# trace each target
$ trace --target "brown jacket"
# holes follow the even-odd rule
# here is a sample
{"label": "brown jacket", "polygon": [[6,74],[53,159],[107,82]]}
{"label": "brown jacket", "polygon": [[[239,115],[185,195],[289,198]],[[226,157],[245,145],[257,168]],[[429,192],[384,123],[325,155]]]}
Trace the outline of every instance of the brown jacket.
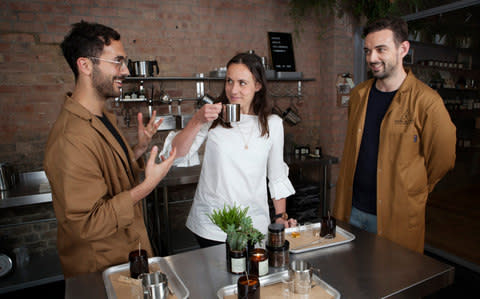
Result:
{"label": "brown jacket", "polygon": [[[100,120],[71,98],[67,97],[61,112],[50,133],[46,147],[44,167],[52,189],[53,204],[57,220],[58,231],[57,236],[57,247],[65,278],[82,273],[100,271],[110,266],[127,262],[129,252],[141,245],[151,257],[152,252],[145,225],[140,202],[135,205],[128,191],[138,182],[138,173],[142,171],[143,163],[140,158],[137,162],[133,153],[124,137],[122,137],[127,146],[133,175],[123,150],[115,138]],[[104,111],[105,114],[116,127],[116,122],[114,115]]]}
{"label": "brown jacket", "polygon": [[[445,174],[454,167],[455,159],[456,130],[440,96],[433,90],[416,78],[411,71],[407,71],[408,75],[396,94],[382,121],[380,130],[377,172],[377,233],[403,246],[423,253],[425,226],[425,211],[428,194]],[[339,219],[348,222],[351,213],[353,184],[356,164],[363,133],[368,97],[374,80],[372,79],[358,85],[351,93],[347,133],[337,186],[334,213]]]}

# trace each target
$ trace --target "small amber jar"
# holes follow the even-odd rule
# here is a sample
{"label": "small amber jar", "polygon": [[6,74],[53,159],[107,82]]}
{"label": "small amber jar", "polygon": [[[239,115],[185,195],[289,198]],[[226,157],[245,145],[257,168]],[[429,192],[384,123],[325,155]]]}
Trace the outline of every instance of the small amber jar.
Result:
{"label": "small amber jar", "polygon": [[229,269],[231,273],[238,274],[244,273],[246,270],[246,249],[245,249],[241,251],[230,250],[230,269]]}
{"label": "small amber jar", "polygon": [[287,240],[286,239],[282,247],[273,247],[268,245],[266,246],[268,253],[269,266],[274,267],[281,267],[285,266],[289,264],[289,241]]}
{"label": "small amber jar", "polygon": [[268,255],[265,249],[260,248],[256,248],[250,253],[249,260],[249,267],[250,273],[254,274],[258,276],[262,276],[268,274],[269,269],[267,268],[269,267],[268,262]]}
{"label": "small amber jar", "polygon": [[271,247],[280,247],[284,246],[285,238],[285,228],[283,224],[275,223],[273,223],[268,226],[268,241],[267,245]]}

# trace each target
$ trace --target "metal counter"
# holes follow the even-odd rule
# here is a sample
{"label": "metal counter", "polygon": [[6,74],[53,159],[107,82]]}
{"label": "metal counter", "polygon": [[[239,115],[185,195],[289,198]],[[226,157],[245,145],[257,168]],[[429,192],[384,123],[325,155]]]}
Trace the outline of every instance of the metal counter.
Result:
{"label": "metal counter", "polygon": [[[354,234],[357,238],[350,243],[299,254],[290,254],[290,260],[307,260],[315,267],[320,268],[322,279],[340,292],[342,298],[416,298],[430,294],[453,283],[454,277],[454,268],[427,256],[406,249],[382,237],[363,231],[344,223],[339,223],[340,226]],[[219,245],[213,247],[195,250],[165,257],[168,263],[181,278],[190,292],[190,298],[216,298],[216,292],[225,285],[235,284],[239,276],[226,272],[225,245]],[[66,299],[85,298],[107,298],[101,273],[97,272],[66,279]],[[270,268],[270,273],[282,271],[286,268]]]}
{"label": "metal counter", "polygon": [[19,173],[18,183],[14,187],[6,191],[0,191],[0,208],[5,208],[51,202],[52,200],[50,187],[48,180],[44,171],[34,171],[36,172]]}

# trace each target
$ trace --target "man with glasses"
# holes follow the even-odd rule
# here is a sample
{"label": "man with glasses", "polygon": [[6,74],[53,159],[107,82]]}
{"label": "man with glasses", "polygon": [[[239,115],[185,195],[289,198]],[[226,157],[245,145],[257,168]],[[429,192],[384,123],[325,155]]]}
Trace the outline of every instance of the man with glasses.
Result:
{"label": "man with glasses", "polygon": [[[65,278],[82,273],[101,271],[110,266],[127,262],[129,253],[140,247],[147,250],[148,255],[153,256],[144,221],[141,200],[147,196],[163,178],[170,168],[175,157],[175,149],[172,156],[161,163],[156,163],[155,158],[158,154],[158,149],[155,145],[150,152],[150,157],[145,165],[142,157],[161,122],[154,123],[156,112],[145,126],[142,114],[138,113],[138,142],[132,149],[117,126],[114,114],[107,112],[105,105],[108,98],[120,96],[123,79],[130,74],[125,64],[126,54],[118,33],[111,28],[99,24],[82,22],[73,25],[71,32],[67,35],[61,45],[64,56],[75,76],[75,85],[73,93],[68,94],[47,141],[44,166],[52,191],[53,204],[57,220],[57,246]],[[145,178],[140,184],[138,175],[145,170]]]}

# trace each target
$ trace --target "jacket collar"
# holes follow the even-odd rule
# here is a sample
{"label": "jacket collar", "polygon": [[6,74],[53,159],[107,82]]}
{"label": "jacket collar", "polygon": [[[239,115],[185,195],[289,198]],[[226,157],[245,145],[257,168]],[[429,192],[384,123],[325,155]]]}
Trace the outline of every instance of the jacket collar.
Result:
{"label": "jacket collar", "polygon": [[[103,123],[100,119],[75,100],[67,93],[66,98],[64,105],[64,109],[84,120],[89,122],[91,125],[106,141],[117,153],[121,158],[126,169],[129,177],[132,182],[134,181],[132,171],[129,171],[130,167],[129,159],[134,156],[129,146],[127,146],[128,155],[129,157],[125,156],[125,152],[119,143],[113,135]],[[116,125],[116,120],[114,115],[103,108],[103,113],[109,120],[118,132],[120,133],[119,129]],[[128,145],[127,139],[126,140],[121,133],[120,136],[125,144]]]}

